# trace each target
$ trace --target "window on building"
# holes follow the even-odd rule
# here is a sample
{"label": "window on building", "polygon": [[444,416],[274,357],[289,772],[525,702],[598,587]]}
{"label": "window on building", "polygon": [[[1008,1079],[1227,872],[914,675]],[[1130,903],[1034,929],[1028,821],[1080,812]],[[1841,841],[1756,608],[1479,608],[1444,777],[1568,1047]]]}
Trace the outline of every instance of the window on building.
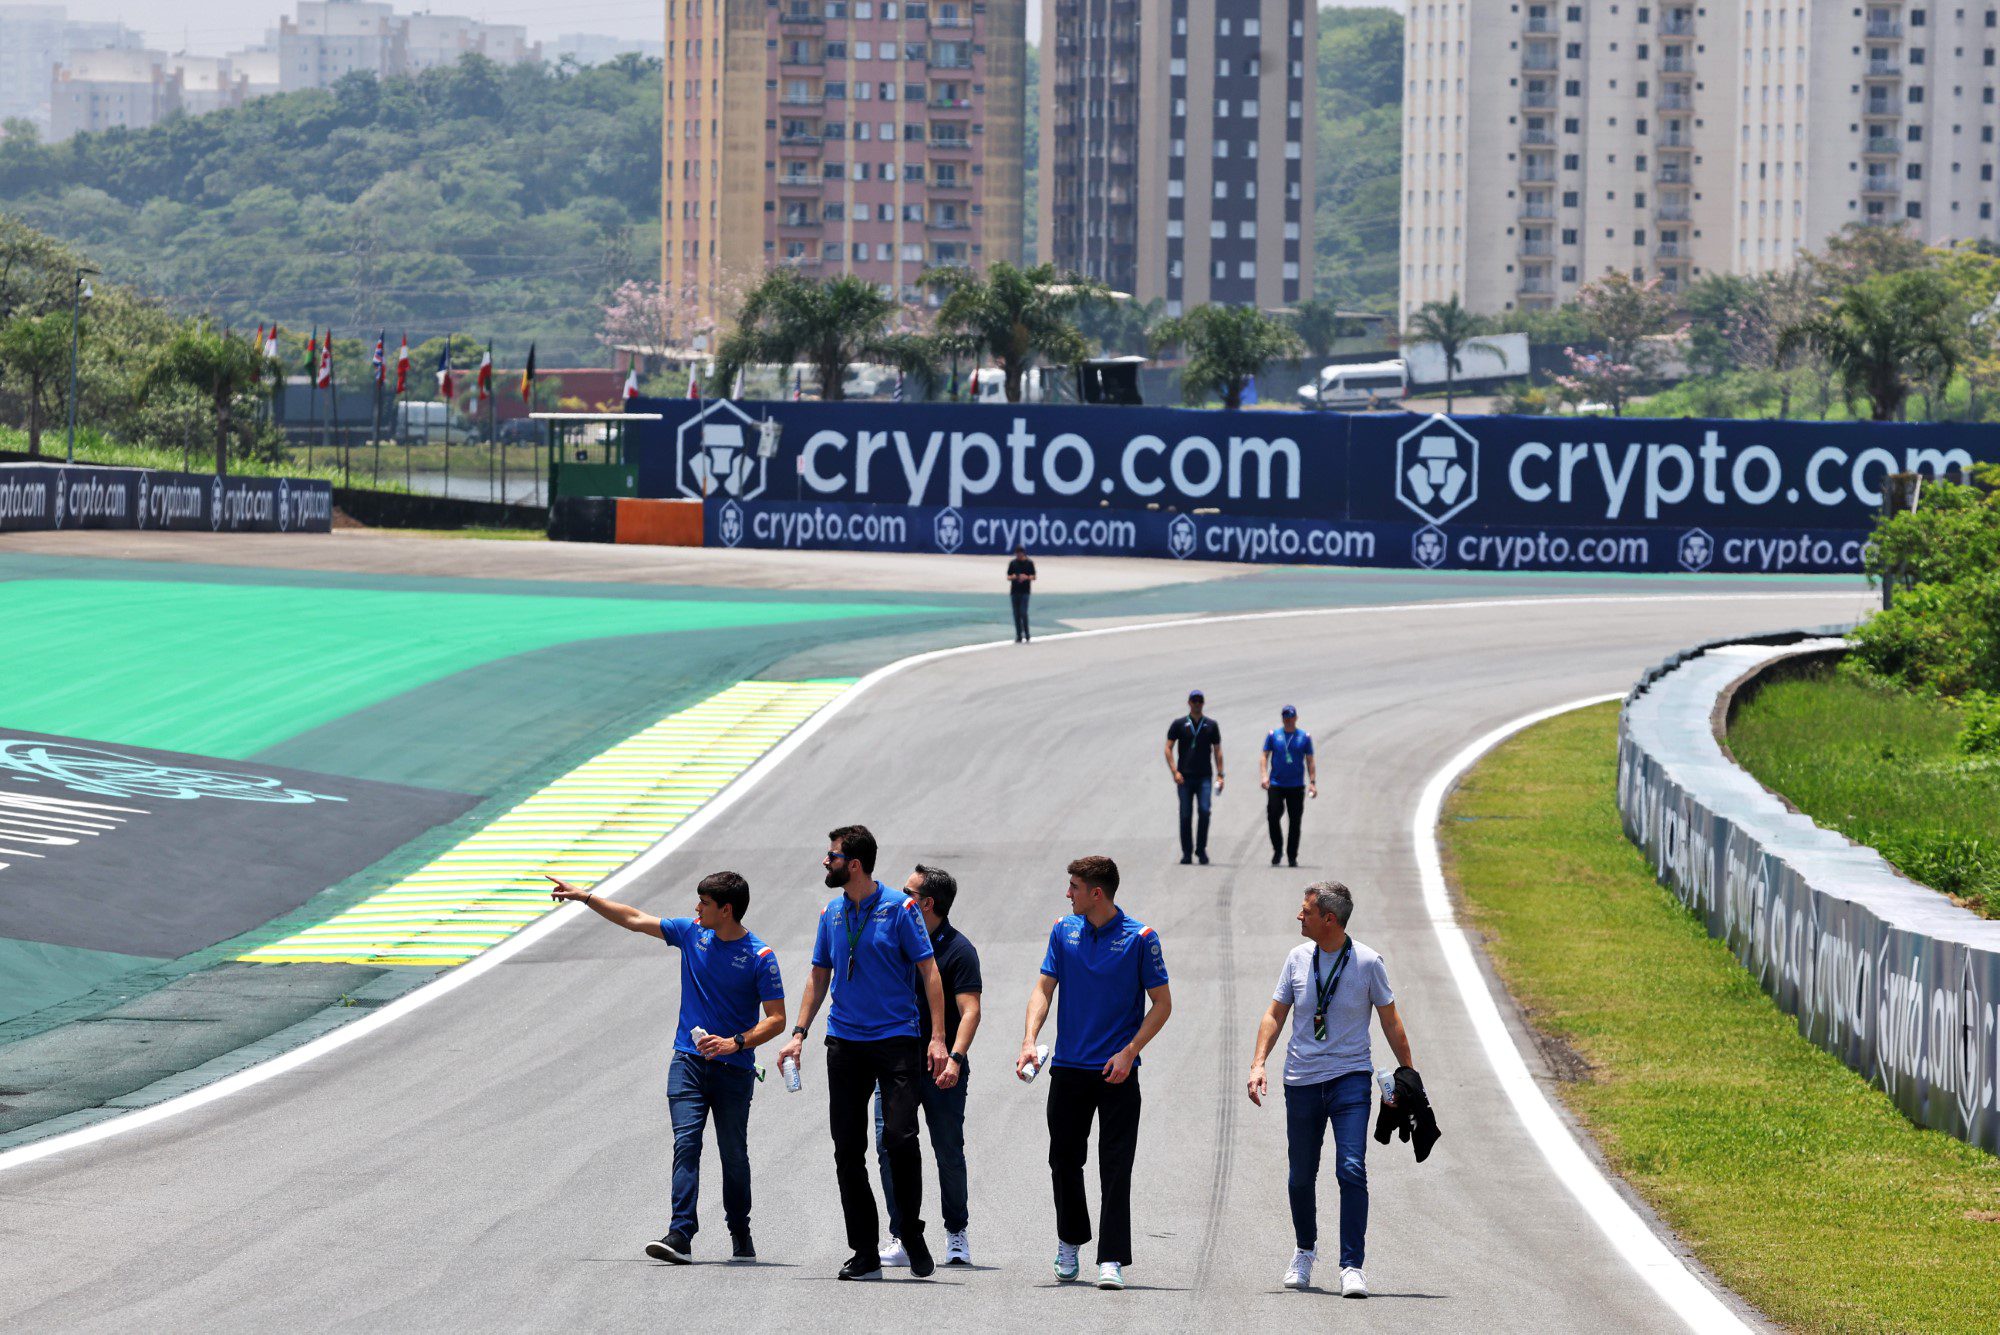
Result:
{"label": "window on building", "polygon": [[1210,239],[1227,239],[1227,223],[1222,220],[1210,220]]}
{"label": "window on building", "polygon": [[1254,261],[1240,261],[1238,267],[1238,278],[1243,279],[1254,279],[1256,272],[1256,266]]}
{"label": "window on building", "polygon": [[1245,220],[1238,223],[1238,238],[1243,239],[1254,239],[1256,235],[1256,223],[1252,220]]}
{"label": "window on building", "polygon": [[1226,199],[1229,195],[1229,181],[1217,179],[1212,183],[1213,199]]}

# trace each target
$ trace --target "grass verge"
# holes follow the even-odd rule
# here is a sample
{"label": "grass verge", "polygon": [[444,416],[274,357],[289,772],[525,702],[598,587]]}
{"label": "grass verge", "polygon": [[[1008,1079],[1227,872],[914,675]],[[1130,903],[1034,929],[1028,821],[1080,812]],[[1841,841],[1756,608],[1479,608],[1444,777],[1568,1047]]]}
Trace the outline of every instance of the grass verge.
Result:
{"label": "grass verge", "polygon": [[525,528],[469,527],[462,529],[413,529],[399,528],[374,530],[380,533],[398,537],[416,537],[446,540],[460,540],[547,541],[546,531],[539,529]]}
{"label": "grass verge", "polygon": [[1589,1070],[1559,1092],[1612,1164],[1730,1288],[1777,1321],[1807,1331],[1992,1332],[2000,1309],[2000,1158],[1910,1123],[1869,1083],[1805,1040],[1729,953],[1655,880],[1620,828],[1616,805],[1616,704],[1563,715],[1512,738],[1475,766],[1447,805],[1441,833],[1447,871],[1504,982],[1542,1033],[1574,1050]]}
{"label": "grass verge", "polygon": [[1789,799],[1816,822],[1880,851],[1897,869],[1987,917],[2000,919],[2000,760],[1962,756],[1955,742],[1962,723],[1958,709],[1949,703],[1854,681],[1836,672],[1821,672],[1764,686],[1739,708],[1728,735],[1731,752],[1760,782]]}
{"label": "grass verge", "polygon": [[[189,450],[130,444],[105,437],[96,428],[78,427],[74,462],[80,465],[139,467],[200,474],[212,472],[214,464],[214,442],[192,442]],[[342,477],[338,456],[319,450],[309,468],[301,450],[301,458],[272,460],[231,456],[229,463],[230,474],[238,476],[275,476],[316,478],[341,486]],[[42,437],[42,458],[49,463],[65,462],[67,437],[62,430],[44,430]],[[0,426],[0,450],[26,454],[30,445],[26,431]],[[392,477],[385,467],[379,483],[380,490],[401,492],[406,490],[400,473]],[[361,450],[354,451],[355,479],[361,483],[365,464]]]}

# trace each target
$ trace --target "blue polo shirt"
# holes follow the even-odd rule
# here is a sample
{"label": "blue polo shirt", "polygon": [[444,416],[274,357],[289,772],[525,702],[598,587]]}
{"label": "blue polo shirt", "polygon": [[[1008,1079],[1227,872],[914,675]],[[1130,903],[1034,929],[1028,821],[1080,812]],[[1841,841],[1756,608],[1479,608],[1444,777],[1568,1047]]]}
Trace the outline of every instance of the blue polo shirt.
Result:
{"label": "blue polo shirt", "polygon": [[[735,941],[722,941],[713,930],[700,927],[692,918],[662,918],[660,925],[663,940],[681,950],[681,1001],[674,1050],[700,1056],[691,1032],[696,1026],[715,1036],[727,1037],[750,1030],[761,1019],[762,1002],[784,998],[780,969],[772,949],[750,932]],[[713,1059],[730,1065],[754,1068],[754,1055],[748,1050]]]}
{"label": "blue polo shirt", "polygon": [[[844,893],[836,895],[822,911],[817,930],[811,966],[831,970],[832,986],[827,1032],[830,1038],[860,1041],[919,1036],[919,1009],[916,990],[917,964],[933,956],[934,949],[916,901],[899,890],[891,891],[877,880],[874,890],[856,907]],[[850,941],[853,965],[850,976]]]}
{"label": "blue polo shirt", "polygon": [[1057,1034],[1051,1061],[1053,1065],[1098,1071],[1137,1034],[1145,1015],[1147,990],[1169,982],[1158,935],[1120,910],[1101,928],[1094,928],[1081,915],[1067,915],[1053,925],[1041,971],[1057,981]]}
{"label": "blue polo shirt", "polygon": [[1274,787],[1303,787],[1306,782],[1305,757],[1315,754],[1311,736],[1300,728],[1288,734],[1281,727],[1268,734],[1262,748],[1270,757],[1269,783]]}

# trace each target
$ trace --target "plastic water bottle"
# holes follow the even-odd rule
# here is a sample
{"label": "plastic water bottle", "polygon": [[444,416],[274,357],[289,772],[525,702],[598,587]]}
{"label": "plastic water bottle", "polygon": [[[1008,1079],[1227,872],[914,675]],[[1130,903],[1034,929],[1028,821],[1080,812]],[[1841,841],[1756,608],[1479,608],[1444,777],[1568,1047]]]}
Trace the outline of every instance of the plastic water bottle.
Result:
{"label": "plastic water bottle", "polygon": [[802,1085],[800,1068],[796,1059],[786,1057],[780,1059],[779,1068],[788,1092],[800,1092]]}
{"label": "plastic water bottle", "polygon": [[1026,1067],[1023,1073],[1024,1082],[1031,1082],[1035,1080],[1041,1071],[1046,1065],[1052,1049],[1046,1044],[1041,1044],[1036,1048],[1033,1062]]}
{"label": "plastic water bottle", "polygon": [[690,1030],[690,1035],[697,1045],[703,1040],[710,1036],[703,1028],[696,1026]]}
{"label": "plastic water bottle", "polygon": [[1389,1068],[1383,1067],[1377,1069],[1376,1075],[1383,1105],[1389,1105],[1395,1103],[1395,1092],[1394,1071]]}

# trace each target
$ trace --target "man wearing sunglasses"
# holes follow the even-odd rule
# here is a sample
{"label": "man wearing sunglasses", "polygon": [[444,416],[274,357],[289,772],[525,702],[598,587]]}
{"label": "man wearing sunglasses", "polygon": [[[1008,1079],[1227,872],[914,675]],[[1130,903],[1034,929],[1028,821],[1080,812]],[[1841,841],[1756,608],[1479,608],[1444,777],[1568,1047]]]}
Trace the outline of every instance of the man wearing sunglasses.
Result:
{"label": "man wearing sunglasses", "polygon": [[[872,1098],[880,1085],[883,1114],[882,1147],[894,1185],[896,1217],[912,1274],[923,1279],[936,1269],[921,1219],[922,1174],[917,1125],[920,1079],[948,1089],[958,1082],[957,1068],[948,1060],[942,983],[932,942],[917,902],[903,891],[892,891],[873,878],[878,843],[865,826],[851,825],[832,830],[823,863],[826,885],[839,891],[820,914],[810,974],[800,1001],[799,1023],[779,1057],[797,1062],[821,1001],[832,992],[826,1043],[830,1130],[850,1256],[837,1273],[842,1281],[880,1277],[880,1218],[866,1165]],[[928,1046],[920,1036],[919,988],[930,1017]]]}
{"label": "man wearing sunglasses", "polygon": [[1346,933],[1353,908],[1352,893],[1340,882],[1322,881],[1307,887],[1297,919],[1307,940],[1288,954],[1268,1010],[1260,1020],[1248,1080],[1248,1097],[1260,1107],[1269,1089],[1264,1065],[1288,1013],[1294,1017],[1283,1069],[1289,1166],[1288,1189],[1297,1250],[1282,1282],[1296,1291],[1310,1287],[1317,1246],[1316,1182],[1327,1126],[1333,1129],[1340,1203],[1339,1234],[1342,1297],[1366,1298],[1367,1290],[1362,1268],[1369,1201],[1364,1163],[1373,1069],[1369,1025],[1371,1008],[1399,1065],[1415,1066],[1381,956]]}

